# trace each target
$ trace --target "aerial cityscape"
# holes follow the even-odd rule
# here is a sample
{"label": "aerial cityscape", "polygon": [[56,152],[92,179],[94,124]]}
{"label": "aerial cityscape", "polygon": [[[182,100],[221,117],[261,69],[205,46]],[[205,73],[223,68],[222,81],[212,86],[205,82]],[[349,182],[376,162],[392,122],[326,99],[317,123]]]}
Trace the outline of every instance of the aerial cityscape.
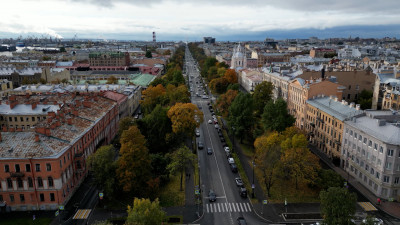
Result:
{"label": "aerial cityscape", "polygon": [[297,1],[207,1],[155,0],[151,1],[87,0],[62,1],[58,0],[16,0],[2,3],[5,9],[0,18],[0,225],[29,224],[35,225],[82,224],[108,225],[115,224],[138,225],[180,224],[225,225],[264,224],[391,225],[400,224],[400,21],[397,1],[336,1],[329,4],[311,0]]}

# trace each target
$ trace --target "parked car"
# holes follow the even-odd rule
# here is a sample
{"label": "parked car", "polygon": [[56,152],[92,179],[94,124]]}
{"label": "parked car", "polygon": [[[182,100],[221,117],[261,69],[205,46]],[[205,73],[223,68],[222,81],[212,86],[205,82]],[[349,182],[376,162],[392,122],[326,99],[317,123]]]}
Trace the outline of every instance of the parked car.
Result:
{"label": "parked car", "polygon": [[210,155],[213,153],[212,148],[208,148],[207,150],[207,154]]}
{"label": "parked car", "polygon": [[203,143],[199,141],[198,144],[198,149],[203,149],[204,147]]}
{"label": "parked car", "polygon": [[195,132],[196,136],[196,137],[200,137],[200,132],[197,128],[196,130],[196,134]]}
{"label": "parked car", "polygon": [[210,189],[209,192],[208,196],[209,198],[209,202],[215,202],[216,200],[216,195],[213,190]]}
{"label": "parked car", "polygon": [[212,120],[208,120],[208,124],[212,124]]}
{"label": "parked car", "polygon": [[235,178],[236,185],[239,187],[242,187],[244,185],[242,179],[240,178]]}
{"label": "parked car", "polygon": [[222,132],[218,132],[218,136],[220,137],[224,137],[223,136]]}
{"label": "parked car", "polygon": [[237,167],[235,163],[233,163],[231,164],[230,165],[231,170],[233,173],[237,173],[238,171]]}
{"label": "parked car", "polygon": [[247,224],[246,220],[242,217],[238,217],[237,220],[237,224],[240,225],[247,225]]}
{"label": "parked car", "polygon": [[228,147],[224,147],[224,151],[226,152],[230,152],[230,148]]}
{"label": "parked car", "polygon": [[224,137],[220,137],[221,142],[225,142],[225,141]]}
{"label": "parked car", "polygon": [[220,128],[218,124],[215,124],[215,128],[218,129]]}
{"label": "parked car", "polygon": [[[375,217],[370,219],[372,220],[372,221],[374,225],[382,225],[384,224],[382,219]],[[362,224],[367,224],[368,220],[367,218],[362,221],[364,223]]]}
{"label": "parked car", "polygon": [[247,191],[245,187],[240,187],[239,189],[239,193],[241,197],[246,198],[247,196]]}
{"label": "parked car", "polygon": [[139,117],[139,115],[137,113],[134,117],[134,119],[138,119]]}
{"label": "parked car", "polygon": [[229,158],[228,159],[228,163],[231,164],[235,163],[233,158],[231,157]]}

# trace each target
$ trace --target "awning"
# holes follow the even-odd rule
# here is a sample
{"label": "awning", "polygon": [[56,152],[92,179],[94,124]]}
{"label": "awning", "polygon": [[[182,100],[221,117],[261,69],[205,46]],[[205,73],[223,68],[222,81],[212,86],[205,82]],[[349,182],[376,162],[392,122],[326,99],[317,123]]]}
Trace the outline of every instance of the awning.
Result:
{"label": "awning", "polygon": [[358,202],[359,205],[366,211],[377,211],[377,208],[373,206],[370,202]]}

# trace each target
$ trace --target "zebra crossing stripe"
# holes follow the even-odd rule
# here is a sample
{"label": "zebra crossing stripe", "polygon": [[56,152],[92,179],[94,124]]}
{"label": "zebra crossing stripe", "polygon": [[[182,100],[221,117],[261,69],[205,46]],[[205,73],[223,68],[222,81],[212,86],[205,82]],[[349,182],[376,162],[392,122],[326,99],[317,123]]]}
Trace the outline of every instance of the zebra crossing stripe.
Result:
{"label": "zebra crossing stripe", "polygon": [[239,203],[235,203],[236,205],[237,211],[240,212]]}
{"label": "zebra crossing stripe", "polygon": [[244,212],[243,208],[241,203],[239,203],[240,207],[242,212]]}
{"label": "zebra crossing stripe", "polygon": [[229,211],[228,210],[227,203],[225,203],[225,208],[228,213]]}
{"label": "zebra crossing stripe", "polygon": [[242,212],[247,212],[247,208],[245,203],[241,203],[239,204],[243,204],[244,211]]}
{"label": "zebra crossing stripe", "polygon": [[232,212],[232,210],[231,203],[227,204],[229,205],[229,211]]}
{"label": "zebra crossing stripe", "polygon": [[214,205],[214,212],[217,212],[217,209],[216,204],[212,204]]}
{"label": "zebra crossing stripe", "polygon": [[220,206],[219,202],[217,206],[218,206],[218,211],[221,212]]}
{"label": "zebra crossing stripe", "polygon": [[208,214],[209,212],[209,204],[206,204],[207,212]]}
{"label": "zebra crossing stripe", "polygon": [[251,208],[249,203],[246,203],[248,207],[249,211],[250,212],[251,212]]}
{"label": "zebra crossing stripe", "polygon": [[233,208],[233,211],[236,212],[235,203],[231,203]]}

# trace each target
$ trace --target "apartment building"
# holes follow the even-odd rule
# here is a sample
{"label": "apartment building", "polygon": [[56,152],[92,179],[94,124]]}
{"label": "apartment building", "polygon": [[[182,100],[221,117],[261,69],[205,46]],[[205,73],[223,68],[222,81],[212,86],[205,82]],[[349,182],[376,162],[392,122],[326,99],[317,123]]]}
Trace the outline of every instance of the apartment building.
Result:
{"label": "apartment building", "polygon": [[129,66],[130,64],[130,57],[128,52],[91,52],[93,53],[89,53],[89,65],[92,67],[103,66],[116,67]]}
{"label": "apartment building", "polygon": [[6,79],[2,79],[4,80],[0,80],[0,98],[2,99],[9,96],[9,93],[13,90],[13,86],[12,82]]}
{"label": "apartment building", "polygon": [[338,97],[331,96],[329,97],[316,97],[306,101],[307,107],[307,112],[305,125],[305,129],[308,133],[310,142],[318,148],[321,152],[325,154],[336,163],[339,164],[340,160],[340,156],[343,133],[344,121],[350,119],[351,117],[359,115],[364,112],[360,109],[360,105],[352,103],[348,104],[345,100],[339,101]]}
{"label": "apartment building", "polygon": [[295,124],[298,128],[303,129],[305,128],[306,117],[307,113],[307,108],[306,101],[311,99],[317,96],[336,96],[341,102],[343,87],[340,85],[324,79],[322,75],[322,78],[315,80],[304,80],[300,78],[296,78],[289,82],[288,97],[288,109],[290,114],[294,116],[296,120]]}
{"label": "apartment building", "polygon": [[366,111],[366,115],[358,116],[344,123],[344,131],[342,143],[341,158],[341,166],[361,184],[375,195],[380,198],[400,201],[400,127],[398,123],[400,116],[389,111]]}
{"label": "apartment building", "polygon": [[[16,132],[12,129],[3,130],[0,134],[0,206],[12,211],[41,210],[55,210],[61,205],[65,205],[84,179],[87,173],[86,160],[100,145],[110,143],[117,132],[118,116],[117,102],[104,97],[104,92],[85,94],[69,94],[45,95],[49,103],[60,106],[59,110],[49,110],[45,119],[36,124],[34,131],[20,131]],[[38,104],[42,96],[19,96],[14,100],[22,104]]]}
{"label": "apartment building", "polygon": [[288,99],[288,95],[289,83],[292,79],[291,77],[279,74],[280,73],[272,72],[267,72],[265,71],[262,73],[263,77],[263,81],[267,81],[272,83],[274,87],[273,92],[273,99],[277,100],[275,99],[281,98],[285,100],[286,102]]}
{"label": "apartment building", "polygon": [[336,53],[336,50],[334,49],[318,48],[312,48],[309,53],[310,57],[315,58],[323,58],[327,55],[331,55]]}

